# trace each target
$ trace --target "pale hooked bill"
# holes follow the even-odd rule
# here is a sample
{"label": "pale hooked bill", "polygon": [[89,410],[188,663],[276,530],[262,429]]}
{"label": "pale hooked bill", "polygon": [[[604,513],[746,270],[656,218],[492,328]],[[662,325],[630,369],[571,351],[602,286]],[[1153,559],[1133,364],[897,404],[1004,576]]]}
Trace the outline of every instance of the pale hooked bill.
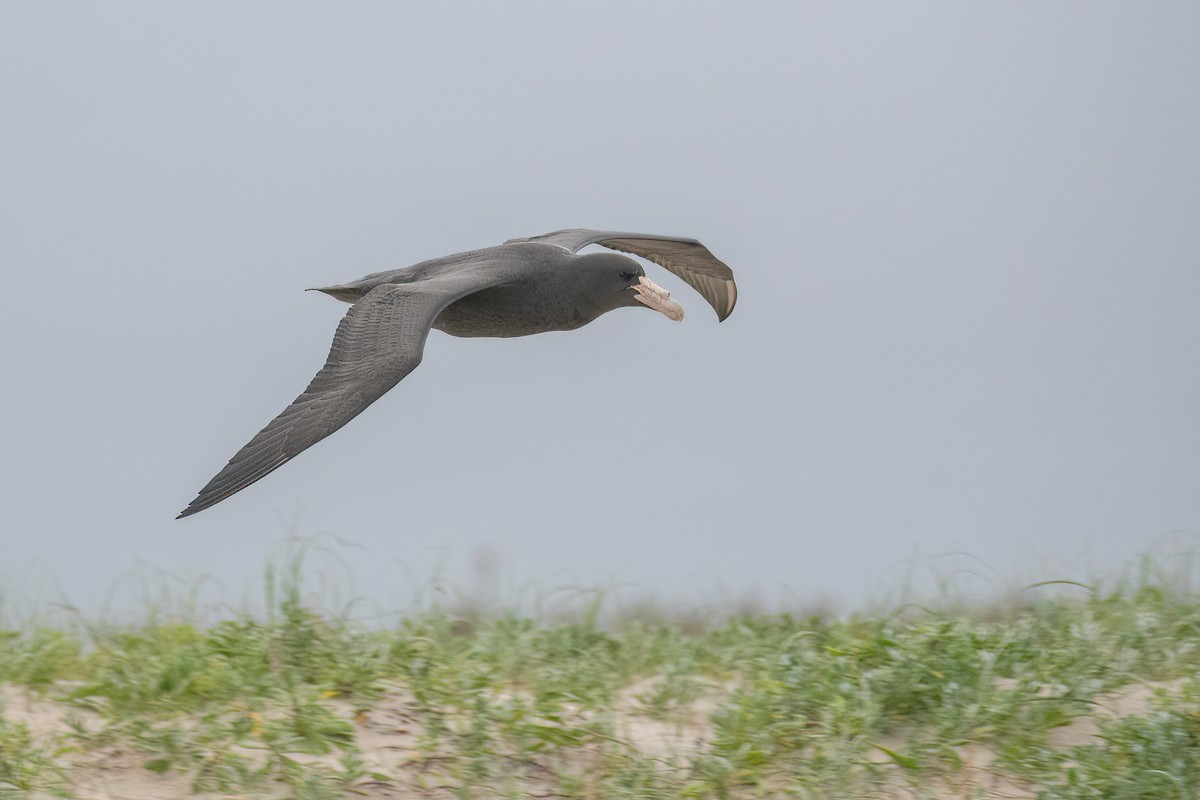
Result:
{"label": "pale hooked bill", "polygon": [[637,300],[647,306],[662,313],[673,321],[680,322],[684,317],[684,309],[679,303],[671,299],[670,292],[655,283],[644,275],[639,277],[639,283],[629,287],[637,293]]}

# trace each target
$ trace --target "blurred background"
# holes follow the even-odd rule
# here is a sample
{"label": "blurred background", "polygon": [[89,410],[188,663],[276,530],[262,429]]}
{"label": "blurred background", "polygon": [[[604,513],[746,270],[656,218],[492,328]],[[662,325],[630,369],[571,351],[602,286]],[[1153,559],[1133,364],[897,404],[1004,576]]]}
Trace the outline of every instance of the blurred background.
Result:
{"label": "blurred background", "polygon": [[[251,595],[285,536],[316,537],[355,581],[353,593],[387,608],[404,608],[435,582],[496,598],[600,587],[652,596],[663,604],[862,607],[900,588],[935,591],[949,578],[984,594],[1043,579],[1096,580],[1153,551],[1166,568],[1195,548],[1200,527],[1200,314],[1200,7],[1193,3],[881,4],[536,3],[478,4],[77,4],[0,2],[0,249],[4,390],[0,395],[0,585],[7,596],[112,608],[153,574],[235,605]],[[228,458],[303,388],[322,362],[345,305],[301,290],[571,225],[697,237],[736,271],[738,310],[722,325],[698,295],[660,268],[647,268],[689,311],[678,327],[655,315],[619,310],[578,331],[511,340],[461,340],[433,332],[421,368],[344,429],[251,488],[193,519],[172,519]]]}

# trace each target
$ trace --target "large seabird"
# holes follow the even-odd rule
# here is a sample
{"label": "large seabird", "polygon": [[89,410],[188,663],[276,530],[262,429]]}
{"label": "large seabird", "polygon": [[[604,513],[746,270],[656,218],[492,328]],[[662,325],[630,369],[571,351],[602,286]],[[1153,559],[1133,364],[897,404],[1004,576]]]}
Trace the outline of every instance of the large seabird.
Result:
{"label": "large seabird", "polygon": [[372,274],[354,282],[316,289],[353,305],[339,325],[326,363],[296,400],[251,439],[205,487],[178,517],[194,515],[240,491],[339,429],[418,367],[430,327],[461,337],[510,337],[579,328],[611,310],[626,306],[651,308],[678,322],[685,312],[669,293],[647,278],[639,262],[615,253],[576,253],[592,243],[645,258],[670,270],[696,289],[715,310],[721,322],[732,313],[738,295],[731,270],[695,239],[583,229],[569,229],[418,263],[408,268]]}

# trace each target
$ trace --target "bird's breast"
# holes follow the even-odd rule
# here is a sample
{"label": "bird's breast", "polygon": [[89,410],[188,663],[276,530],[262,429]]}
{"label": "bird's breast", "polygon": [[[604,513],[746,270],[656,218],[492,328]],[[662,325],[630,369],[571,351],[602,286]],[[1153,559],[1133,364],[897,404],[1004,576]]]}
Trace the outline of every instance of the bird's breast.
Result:
{"label": "bird's breast", "polygon": [[552,331],[575,329],[591,321],[581,315],[570,305],[547,294],[529,290],[523,286],[503,286],[484,290],[467,296],[446,307],[434,321],[433,327],[455,336],[464,337],[516,337]]}

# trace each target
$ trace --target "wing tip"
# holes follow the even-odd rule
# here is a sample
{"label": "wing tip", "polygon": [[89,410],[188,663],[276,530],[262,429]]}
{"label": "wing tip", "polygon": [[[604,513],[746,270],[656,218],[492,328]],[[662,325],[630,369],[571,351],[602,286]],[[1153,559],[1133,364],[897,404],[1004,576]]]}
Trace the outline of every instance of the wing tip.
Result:
{"label": "wing tip", "polygon": [[199,503],[200,497],[193,501],[174,518],[177,520],[182,519],[203,510],[209,506],[205,505],[200,505]]}
{"label": "wing tip", "polygon": [[228,495],[220,493],[206,495],[206,492],[201,492],[174,518],[177,520],[193,515],[209,508],[225,499]]}
{"label": "wing tip", "polygon": [[726,287],[728,295],[727,303],[724,312],[717,310],[719,322],[723,322],[730,317],[737,303],[738,296],[736,284],[732,280],[726,281]]}

